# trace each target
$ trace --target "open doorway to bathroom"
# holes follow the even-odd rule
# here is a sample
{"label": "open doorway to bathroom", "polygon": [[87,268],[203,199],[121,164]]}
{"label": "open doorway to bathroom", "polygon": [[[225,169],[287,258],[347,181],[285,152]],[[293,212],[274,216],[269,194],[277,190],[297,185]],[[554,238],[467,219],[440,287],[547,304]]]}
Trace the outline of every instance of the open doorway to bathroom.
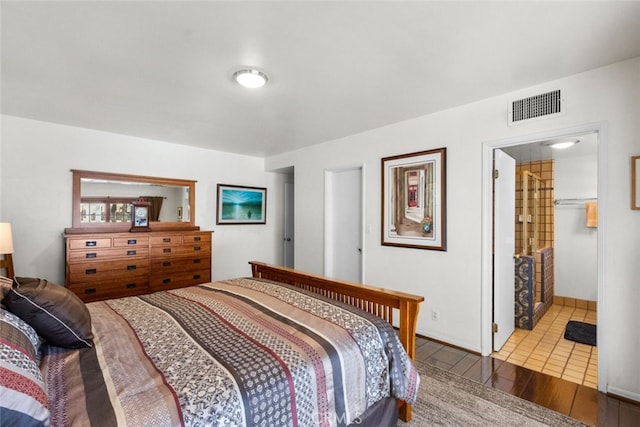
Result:
{"label": "open doorway to bathroom", "polygon": [[[514,217],[516,228],[514,243],[514,262],[516,295],[514,305],[516,329],[500,350],[492,353],[483,344],[483,353],[537,371],[602,390],[606,383],[598,369],[604,355],[598,353],[598,347],[565,339],[564,334],[568,321],[577,321],[596,325],[600,316],[598,302],[602,287],[601,273],[597,270],[601,266],[598,221],[591,213],[598,202],[599,133],[596,126],[590,130],[586,127],[572,133],[552,132],[542,137],[490,143],[492,150],[498,148],[516,160],[516,211]],[[580,141],[571,148],[559,151],[550,149],[550,141],[569,137]]]}

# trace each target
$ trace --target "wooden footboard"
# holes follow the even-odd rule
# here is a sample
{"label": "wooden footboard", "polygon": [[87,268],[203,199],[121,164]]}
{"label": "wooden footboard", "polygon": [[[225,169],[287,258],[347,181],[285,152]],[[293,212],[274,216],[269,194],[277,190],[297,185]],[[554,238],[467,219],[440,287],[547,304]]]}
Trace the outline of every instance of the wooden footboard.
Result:
{"label": "wooden footboard", "polygon": [[[250,261],[253,277],[268,279],[289,284],[359,308],[382,318],[394,325],[394,309],[398,311],[399,338],[407,353],[413,361],[415,354],[416,323],[419,310],[419,304],[424,301],[424,297],[362,284],[334,279],[289,268],[265,264],[261,262]],[[400,418],[404,421],[409,421],[411,417],[411,406],[405,402],[400,402],[399,409]]]}

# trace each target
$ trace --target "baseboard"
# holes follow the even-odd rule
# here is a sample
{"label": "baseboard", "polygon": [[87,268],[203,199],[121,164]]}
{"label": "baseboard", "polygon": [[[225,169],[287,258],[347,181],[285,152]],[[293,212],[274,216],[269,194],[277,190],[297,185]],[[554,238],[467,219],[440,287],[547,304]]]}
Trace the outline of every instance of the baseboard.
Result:
{"label": "baseboard", "polygon": [[597,301],[585,300],[577,298],[554,295],[553,300],[553,304],[563,306],[572,307],[594,311],[597,311]]}
{"label": "baseboard", "polygon": [[607,395],[636,405],[640,405],[640,394],[636,393],[610,386],[607,390]]}
{"label": "baseboard", "polygon": [[423,333],[417,332],[416,336],[426,339],[430,340],[437,343],[458,349],[481,356],[481,353],[479,349],[469,347],[469,346],[452,342],[447,339],[440,338],[436,336],[430,334],[428,335]]}

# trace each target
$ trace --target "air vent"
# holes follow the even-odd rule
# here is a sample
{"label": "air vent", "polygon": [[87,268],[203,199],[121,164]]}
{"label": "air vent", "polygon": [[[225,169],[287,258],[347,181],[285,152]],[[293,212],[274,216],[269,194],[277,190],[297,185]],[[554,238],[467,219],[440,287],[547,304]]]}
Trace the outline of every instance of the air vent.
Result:
{"label": "air vent", "polygon": [[563,114],[563,102],[560,89],[550,92],[512,101],[509,107],[510,114],[509,117],[509,124],[515,124],[537,118],[546,118]]}

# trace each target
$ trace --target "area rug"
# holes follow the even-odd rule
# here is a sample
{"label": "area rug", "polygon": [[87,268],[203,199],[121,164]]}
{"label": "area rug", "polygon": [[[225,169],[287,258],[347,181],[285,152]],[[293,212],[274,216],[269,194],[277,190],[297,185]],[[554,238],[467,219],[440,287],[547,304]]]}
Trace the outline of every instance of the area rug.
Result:
{"label": "area rug", "polygon": [[585,426],[581,422],[533,403],[482,384],[440,369],[422,362],[415,362],[421,376],[418,400],[413,407],[412,420],[408,423],[399,421],[398,425],[410,427],[433,426],[484,426],[509,427],[548,426],[560,427],[567,426]]}
{"label": "area rug", "polygon": [[596,346],[597,327],[595,325],[578,321],[569,321],[566,327],[564,337],[565,339],[589,345]]}

